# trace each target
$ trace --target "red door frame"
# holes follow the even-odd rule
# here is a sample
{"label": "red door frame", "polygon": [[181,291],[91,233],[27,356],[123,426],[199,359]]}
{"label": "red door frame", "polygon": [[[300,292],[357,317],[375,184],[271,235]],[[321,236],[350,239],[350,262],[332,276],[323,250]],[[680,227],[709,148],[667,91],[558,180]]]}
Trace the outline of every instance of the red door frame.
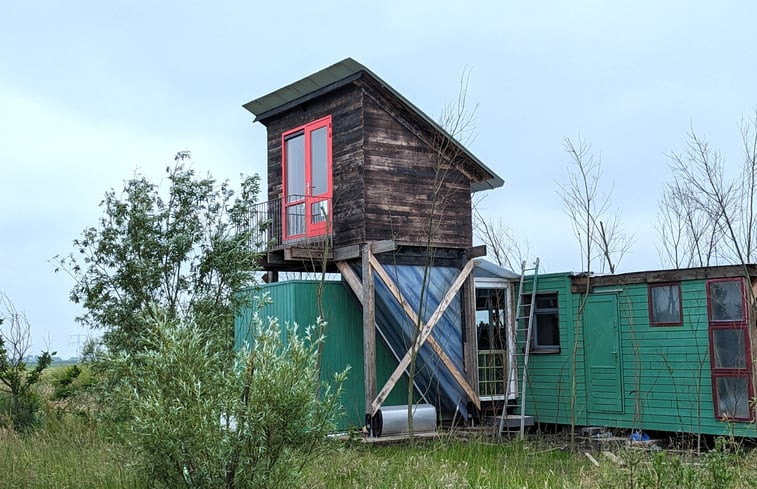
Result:
{"label": "red door frame", "polygon": [[[332,168],[332,117],[329,115],[309,123],[282,133],[281,145],[282,151],[282,237],[284,241],[301,238],[308,238],[326,235],[330,229],[331,217],[331,203],[333,191]],[[290,202],[287,193],[287,167],[286,140],[301,133],[305,136],[304,159],[305,190],[303,198]],[[312,185],[313,179],[311,133],[319,129],[327,127],[327,191],[314,196],[312,194]],[[297,205],[304,205],[304,225],[303,232],[295,234],[288,235],[287,209]],[[313,206],[322,202],[326,202],[325,206],[327,214],[325,219],[314,222]]]}
{"label": "red door frame", "polygon": [[[724,416],[719,411],[717,387],[717,377],[743,378],[747,379],[747,395],[749,400],[754,399],[754,386],[752,380],[752,365],[751,342],[749,334],[750,310],[746,296],[745,283],[744,278],[723,278],[707,280],[706,287],[708,322],[708,332],[713,402],[715,419],[722,420]],[[716,282],[738,282],[740,288],[743,314],[741,320],[713,320],[710,295],[710,284]],[[742,330],[744,339],[745,368],[728,368],[716,367],[715,363],[714,340],[714,330]],[[728,418],[732,421],[752,421],[754,417],[754,411],[750,403],[749,408],[749,418]]]}

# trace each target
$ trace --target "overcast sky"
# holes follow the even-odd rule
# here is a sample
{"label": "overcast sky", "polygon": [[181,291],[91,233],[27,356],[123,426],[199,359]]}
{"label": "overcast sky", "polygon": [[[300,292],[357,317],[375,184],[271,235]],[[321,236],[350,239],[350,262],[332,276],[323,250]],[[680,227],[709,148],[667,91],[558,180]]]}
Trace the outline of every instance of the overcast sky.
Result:
{"label": "overcast sky", "polygon": [[469,104],[478,104],[476,137],[468,148],[506,180],[505,187],[489,193],[484,202],[484,213],[502,216],[550,271],[580,270],[580,254],[556,192],[556,181],[565,180],[569,160],[562,147],[564,137],[584,137],[602,160],[606,188],[614,187],[613,202],[622,210],[625,227],[637,237],[619,272],[659,268],[653,224],[661,185],[669,176],[666,154],[684,148],[686,131],[692,126],[724,152],[731,166],[740,163],[738,122],[757,106],[756,2],[641,1],[625,2],[588,1],[536,2],[489,1],[257,2],[140,1],[42,1],[4,2],[0,24],[0,288],[32,322],[35,353],[47,342],[64,357],[74,355],[79,337],[90,333],[73,322],[79,308],[68,302],[71,277],[54,273],[50,258],[67,252],[83,228],[96,224],[102,194],[139,171],[158,179],[176,151],[191,150],[196,170],[234,181],[240,173],[265,172],[265,131],[240,105],[349,56],[364,64],[434,118],[456,95],[462,72],[470,68]]}

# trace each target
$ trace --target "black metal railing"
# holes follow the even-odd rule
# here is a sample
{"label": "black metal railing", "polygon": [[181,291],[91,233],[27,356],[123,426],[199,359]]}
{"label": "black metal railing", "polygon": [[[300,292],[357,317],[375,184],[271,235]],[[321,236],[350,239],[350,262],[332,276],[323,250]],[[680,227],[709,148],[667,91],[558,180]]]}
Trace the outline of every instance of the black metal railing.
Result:
{"label": "black metal railing", "polygon": [[249,212],[248,228],[243,231],[250,231],[249,241],[251,246],[258,251],[269,251],[283,248],[286,244],[311,245],[323,246],[325,239],[331,240],[331,220],[329,214],[331,207],[331,199],[327,198],[296,195],[290,195],[286,197],[259,203],[252,207]]}

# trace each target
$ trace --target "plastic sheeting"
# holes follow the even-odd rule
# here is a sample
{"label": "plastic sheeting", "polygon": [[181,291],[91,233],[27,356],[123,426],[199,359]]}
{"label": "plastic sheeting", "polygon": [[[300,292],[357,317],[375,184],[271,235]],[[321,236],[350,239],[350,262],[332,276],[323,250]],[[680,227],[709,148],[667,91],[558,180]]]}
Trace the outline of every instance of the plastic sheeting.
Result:
{"label": "plastic sheeting", "polygon": [[[415,384],[424,399],[438,407],[445,419],[457,415],[467,419],[467,395],[444,364],[426,341],[419,351],[416,360]],[[390,350],[402,356],[408,351],[415,326],[378,275],[374,273],[375,287],[375,318],[379,333],[388,344]],[[462,303],[459,290],[432,331],[432,335],[459,371],[464,372],[463,354]],[[420,306],[424,272],[424,266],[382,264],[411,308],[417,312]],[[461,270],[453,267],[431,267],[425,289],[421,318],[425,324],[436,309]],[[360,275],[362,270],[355,265],[354,270]]]}

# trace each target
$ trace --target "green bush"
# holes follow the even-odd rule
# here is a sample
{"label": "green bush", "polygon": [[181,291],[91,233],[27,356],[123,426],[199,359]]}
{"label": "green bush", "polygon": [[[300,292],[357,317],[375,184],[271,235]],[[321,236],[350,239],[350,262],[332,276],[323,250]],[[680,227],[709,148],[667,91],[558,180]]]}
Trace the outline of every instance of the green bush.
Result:
{"label": "green bush", "polygon": [[256,318],[254,322],[254,346],[233,356],[218,346],[219,339],[207,325],[177,324],[159,320],[150,325],[151,334],[145,338],[146,349],[139,353],[121,353],[110,360],[111,374],[120,379],[105,400],[126,420],[118,424],[118,432],[124,443],[138,455],[145,473],[161,487],[256,488],[269,487],[290,487],[299,481],[302,468],[322,444],[327,433],[333,429],[339,410],[339,396],[346,372],[336,377],[336,390],[320,383],[317,366],[317,351],[322,339],[312,335],[316,328],[309,328],[305,338],[297,337],[295,325],[287,331],[287,343],[282,342],[282,330],[274,319],[264,323]]}
{"label": "green bush", "polygon": [[27,368],[25,357],[29,344],[30,326],[23,313],[18,313],[11,302],[4,295],[0,295],[0,304],[4,307],[0,313],[0,427],[6,427],[23,432],[30,431],[39,424],[39,412],[41,403],[38,396],[34,390],[34,386],[40,381],[42,373],[50,364],[55,353],[44,352],[37,358],[37,362],[34,368]]}

